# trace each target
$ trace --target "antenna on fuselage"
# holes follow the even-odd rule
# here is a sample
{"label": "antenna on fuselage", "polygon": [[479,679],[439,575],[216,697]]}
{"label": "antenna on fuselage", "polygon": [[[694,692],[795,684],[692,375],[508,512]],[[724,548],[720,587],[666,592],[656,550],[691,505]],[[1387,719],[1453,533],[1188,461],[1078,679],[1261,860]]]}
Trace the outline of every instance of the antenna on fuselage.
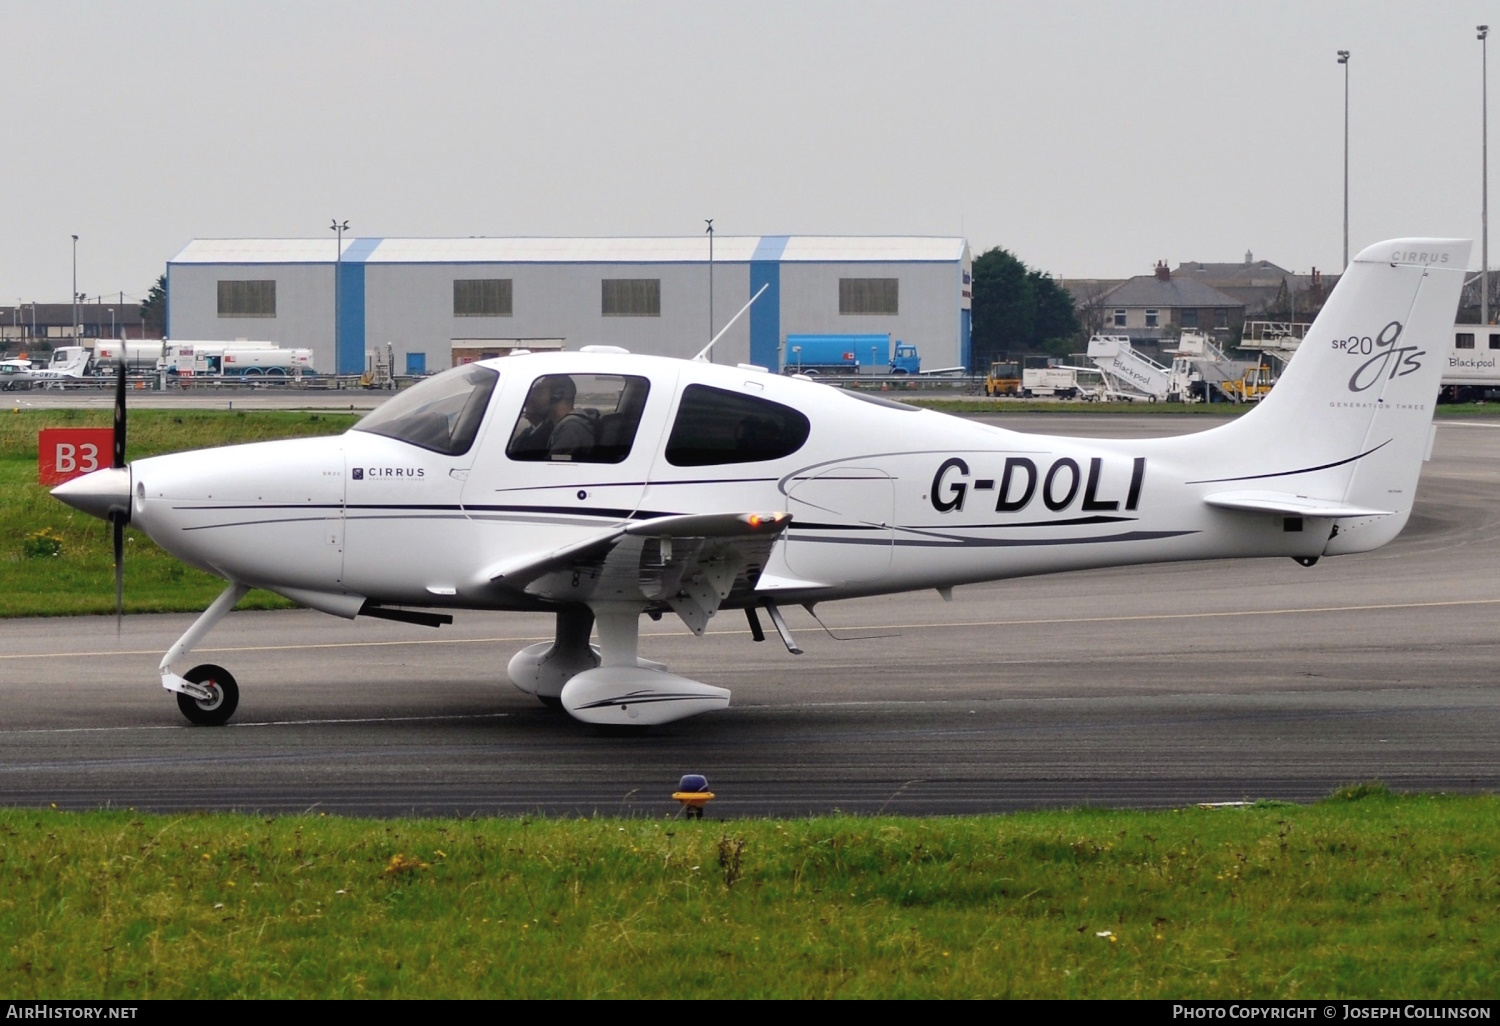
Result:
{"label": "antenna on fuselage", "polygon": [[751,306],[769,286],[768,282],[762,285],[747,303],[743,306],[693,359],[696,361],[705,362],[714,345]]}

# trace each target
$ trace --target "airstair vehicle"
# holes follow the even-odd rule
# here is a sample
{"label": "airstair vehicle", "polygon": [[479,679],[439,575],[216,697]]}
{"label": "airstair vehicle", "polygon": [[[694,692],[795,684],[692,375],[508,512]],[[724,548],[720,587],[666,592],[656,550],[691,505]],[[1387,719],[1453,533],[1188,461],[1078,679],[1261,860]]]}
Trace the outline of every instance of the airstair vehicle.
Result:
{"label": "airstair vehicle", "polygon": [[1231,359],[1211,337],[1197,332],[1184,331],[1179,338],[1177,346],[1169,351],[1174,357],[1174,362],[1183,361],[1188,365],[1192,392],[1198,398],[1209,399],[1213,393],[1239,402],[1250,396],[1257,397],[1269,388],[1270,372],[1261,370],[1261,360]]}
{"label": "airstair vehicle", "polygon": [[1103,376],[1105,397],[1111,399],[1157,401],[1194,401],[1191,388],[1193,379],[1191,363],[1185,357],[1175,357],[1171,366],[1161,364],[1133,348],[1127,335],[1094,335],[1089,339],[1087,355]]}

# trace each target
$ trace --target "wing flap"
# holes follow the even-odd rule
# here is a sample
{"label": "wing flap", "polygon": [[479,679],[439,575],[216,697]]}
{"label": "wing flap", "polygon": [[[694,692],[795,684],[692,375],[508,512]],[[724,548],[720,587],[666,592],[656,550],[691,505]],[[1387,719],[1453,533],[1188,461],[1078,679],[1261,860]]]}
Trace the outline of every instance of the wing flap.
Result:
{"label": "wing flap", "polygon": [[1283,492],[1267,491],[1235,491],[1214,493],[1204,496],[1204,503],[1216,508],[1302,517],[1336,519],[1394,515],[1395,511],[1356,506],[1342,502]]}
{"label": "wing flap", "polygon": [[493,585],[555,601],[582,602],[605,600],[668,604],[682,612],[684,605],[700,612],[693,619],[703,623],[732,591],[752,591],[773,547],[791,521],[790,514],[745,512],[670,516],[619,525],[545,553],[528,555],[489,567],[482,576]]}

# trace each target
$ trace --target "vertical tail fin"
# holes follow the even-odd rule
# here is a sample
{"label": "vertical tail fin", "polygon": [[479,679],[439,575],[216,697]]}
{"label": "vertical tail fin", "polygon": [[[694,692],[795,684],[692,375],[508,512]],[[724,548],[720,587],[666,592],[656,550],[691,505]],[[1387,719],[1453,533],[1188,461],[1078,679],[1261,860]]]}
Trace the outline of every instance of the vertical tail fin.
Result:
{"label": "vertical tail fin", "polygon": [[1259,406],[1225,431],[1226,461],[1236,474],[1219,478],[1390,514],[1340,521],[1325,551],[1328,555],[1374,548],[1393,538],[1407,522],[1429,440],[1432,418],[1471,245],[1469,240],[1398,239],[1369,246],[1352,261],[1276,385]]}

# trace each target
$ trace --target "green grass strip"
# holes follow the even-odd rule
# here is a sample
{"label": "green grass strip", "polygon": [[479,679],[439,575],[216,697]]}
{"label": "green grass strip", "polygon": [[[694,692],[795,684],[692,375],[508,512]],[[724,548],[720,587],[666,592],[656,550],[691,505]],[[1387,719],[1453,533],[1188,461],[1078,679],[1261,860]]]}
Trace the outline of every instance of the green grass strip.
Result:
{"label": "green grass strip", "polygon": [[[16,410],[0,414],[0,617],[108,614],[115,608],[111,527],[104,521],[76,512],[51,497],[37,481],[37,437],[43,427],[109,427],[112,422],[112,410]],[[358,420],[356,415],[273,411],[244,412],[135,410],[129,414],[128,456],[131,460],[164,453],[274,439],[341,433]],[[198,611],[207,606],[224,587],[224,581],[185,565],[160,549],[141,532],[126,529],[126,613]],[[291,608],[293,604],[267,592],[252,591],[238,608]]]}
{"label": "green grass strip", "polygon": [[836,817],[793,821],[641,819],[358,820],[328,816],[138,815],[132,812],[0,811],[0,988],[13,998],[638,997],[1493,998],[1500,983],[1500,801],[1493,797],[1396,796],[1368,784],[1307,808],[1268,803],[1242,808],[1154,812],[1074,811],[928,820]]}

